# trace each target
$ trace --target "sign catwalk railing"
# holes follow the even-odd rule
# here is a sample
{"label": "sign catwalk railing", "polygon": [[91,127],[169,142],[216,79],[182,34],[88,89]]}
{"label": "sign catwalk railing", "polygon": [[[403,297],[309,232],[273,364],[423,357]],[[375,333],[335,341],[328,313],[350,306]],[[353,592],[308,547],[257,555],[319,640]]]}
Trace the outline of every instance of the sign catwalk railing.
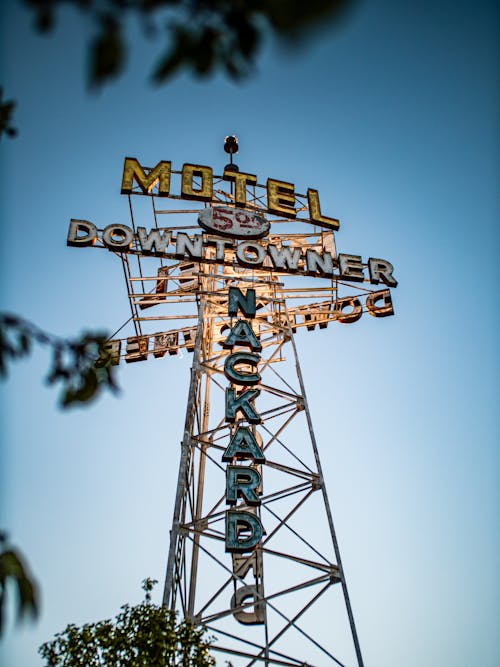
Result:
{"label": "sign catwalk railing", "polygon": [[[69,246],[104,248],[116,255],[123,264],[134,329],[133,335],[108,341],[112,363],[165,359],[187,349],[193,357],[167,565],[163,603],[196,623],[205,625],[213,636],[212,651],[230,657],[233,667],[257,665],[363,665],[362,657],[294,339],[296,330],[312,331],[334,322],[342,324],[357,322],[365,311],[376,318],[394,315],[391,289],[397,285],[392,264],[387,260],[337,253],[334,235],[341,222],[322,215],[317,191],[309,188],[306,196],[296,194],[294,184],[272,179],[260,186],[255,175],[240,172],[232,160],[236,140],[232,137],[231,163],[216,177],[209,166],[187,164],[177,173],[166,160],[147,170],[134,158],[125,158],[121,191],[129,197],[130,224],[115,223],[101,228],[89,221],[72,219],[68,233]],[[153,227],[136,226],[135,200],[149,203]],[[196,209],[158,208],[181,199],[200,202]],[[174,320],[177,327],[154,332],[151,327]],[[159,216],[170,216],[168,226],[158,226]]]}

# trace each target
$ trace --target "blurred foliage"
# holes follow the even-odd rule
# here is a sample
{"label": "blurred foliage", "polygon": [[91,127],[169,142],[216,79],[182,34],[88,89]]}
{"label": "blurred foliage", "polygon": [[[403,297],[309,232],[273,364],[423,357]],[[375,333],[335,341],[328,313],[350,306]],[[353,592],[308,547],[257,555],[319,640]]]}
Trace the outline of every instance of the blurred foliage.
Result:
{"label": "blurred foliage", "polygon": [[114,620],[107,620],[86,624],[79,628],[71,624],[51,641],[44,644],[38,649],[46,667],[115,667],[208,667],[216,664],[209,652],[209,641],[204,638],[205,630],[186,621],[176,622],[175,612],[152,603],[150,593],[157,580],[147,579],[143,583],[143,589],[146,593],[144,602],[136,606],[124,605]]}
{"label": "blurred foliage", "polygon": [[11,125],[13,112],[17,103],[13,100],[3,101],[3,88],[0,86],[0,139],[5,134],[11,138],[17,136],[18,130]]}
{"label": "blurred foliage", "polygon": [[27,570],[24,560],[19,551],[9,546],[7,535],[0,531],[0,637],[3,634],[5,622],[5,615],[7,603],[7,588],[10,582],[14,585],[17,591],[17,617],[19,623],[28,617],[35,619],[38,615],[39,604],[38,603],[38,593],[36,585],[29,576]]}
{"label": "blurred foliage", "polygon": [[[132,18],[138,20],[147,36],[156,38],[161,32],[165,46],[151,74],[152,83],[162,84],[185,68],[197,77],[206,77],[220,71],[235,80],[242,79],[251,72],[265,35],[273,34],[294,48],[315,29],[340,21],[356,0],[219,0],[20,0],[32,11],[35,29],[44,35],[55,29],[58,11],[64,6],[72,6],[80,10],[93,28],[88,49],[88,68],[87,79],[89,87],[95,89],[115,78],[125,70],[129,49],[126,38],[127,24]],[[0,138],[5,134],[10,137],[17,136],[17,130],[11,124],[15,101],[2,102],[2,92],[0,88]]]}
{"label": "blurred foliage", "polygon": [[45,381],[49,384],[57,384],[61,387],[60,404],[63,408],[92,401],[105,389],[117,391],[110,354],[105,348],[107,337],[104,333],[94,333],[88,332],[75,339],[63,339],[48,334],[29,322],[15,315],[0,313],[0,377],[7,377],[8,363],[29,355],[35,343],[49,347],[51,351],[51,365]]}
{"label": "blurred foliage", "polygon": [[128,18],[135,18],[140,22],[146,35],[156,37],[161,33],[165,45],[152,74],[153,82],[162,84],[184,67],[202,78],[220,70],[234,79],[240,79],[250,72],[265,35],[270,33],[294,45],[316,28],[341,19],[346,9],[353,5],[353,0],[233,0],[23,0],[33,11],[35,28],[42,33],[48,33],[55,28],[58,10],[64,5],[71,5],[79,9],[90,21],[94,28],[89,50],[88,82],[91,87],[97,87],[120,74],[125,68],[127,56],[126,30]]}

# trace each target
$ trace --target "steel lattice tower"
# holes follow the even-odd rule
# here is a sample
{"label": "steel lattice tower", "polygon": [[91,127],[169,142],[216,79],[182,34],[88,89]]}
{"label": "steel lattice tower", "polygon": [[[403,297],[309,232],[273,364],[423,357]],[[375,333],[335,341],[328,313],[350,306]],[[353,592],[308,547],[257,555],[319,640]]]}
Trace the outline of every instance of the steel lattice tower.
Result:
{"label": "steel lattice tower", "polygon": [[[329,503],[286,302],[286,293],[278,276],[252,271],[252,276],[241,276],[226,268],[217,273],[211,268],[199,276],[198,322],[185,425],[163,603],[174,609],[179,608],[184,616],[204,625],[220,639],[214,646],[215,651],[244,659],[241,664],[295,665],[341,663],[329,647],[301,626],[300,620],[320,598],[335,587],[342,589],[358,664],[363,665]],[[231,424],[224,419],[225,363],[231,352],[220,347],[226,332],[233,327],[236,319],[228,316],[228,284],[244,292],[255,289],[258,308],[251,326],[262,343],[261,360],[258,365],[261,381],[257,386],[261,393],[254,402],[262,420],[256,426],[243,416]],[[224,546],[226,468],[222,457],[232,437],[241,428],[252,430],[265,456],[265,463],[254,464],[262,478],[260,504],[255,508],[242,499],[237,506],[239,510],[257,512],[266,530],[262,543],[250,553],[227,555]],[[290,656],[285,648],[291,629],[300,635],[305,650],[299,660]],[[252,628],[252,634],[247,630],[238,634],[238,623]],[[322,662],[309,661],[311,653],[317,653]],[[323,618],[325,629],[329,626],[328,618]],[[220,481],[211,485],[212,477]]]}
{"label": "steel lattice tower", "polygon": [[[122,261],[135,336],[109,341],[107,363],[136,362],[153,357],[163,361],[185,350],[193,354],[163,600],[164,605],[209,630],[213,652],[236,667],[267,665],[323,667],[328,664],[362,667],[363,662],[294,338],[297,330],[325,329],[332,322],[355,323],[365,311],[378,318],[394,314],[389,287],[397,286],[389,261],[370,258],[365,264],[358,255],[337,255],[334,233],[339,221],[322,216],[317,191],[309,189],[306,195],[295,194],[293,184],[269,179],[266,188],[252,174],[241,174],[231,157],[237,150],[237,139],[227,136],[225,147],[231,158],[222,176],[214,176],[210,167],[186,164],[177,172],[164,160],[154,168],[143,168],[135,158],[125,159],[121,192],[129,197],[130,225],[112,224],[101,230],[87,220],[71,220],[67,245],[105,248]],[[179,208],[178,200],[195,200],[194,208]],[[177,325],[175,329],[150,330],[169,321]],[[173,180],[180,181],[180,195],[174,194]],[[140,225],[146,219],[155,225],[149,231]]]}

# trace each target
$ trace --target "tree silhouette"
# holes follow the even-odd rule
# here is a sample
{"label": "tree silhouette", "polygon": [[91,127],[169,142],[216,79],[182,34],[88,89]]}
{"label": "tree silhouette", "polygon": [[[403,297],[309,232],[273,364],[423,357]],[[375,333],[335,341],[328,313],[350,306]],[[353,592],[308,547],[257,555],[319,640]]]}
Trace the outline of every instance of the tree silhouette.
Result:
{"label": "tree silhouette", "polygon": [[186,621],[177,622],[175,612],[151,603],[151,590],[158,581],[150,579],[145,579],[142,586],[145,593],[145,600],[137,606],[124,605],[114,620],[107,620],[86,624],[81,627],[69,625],[51,641],[40,646],[39,652],[45,662],[46,667],[185,667],[209,667],[216,664],[209,652],[209,642],[205,637],[204,628],[197,627]]}

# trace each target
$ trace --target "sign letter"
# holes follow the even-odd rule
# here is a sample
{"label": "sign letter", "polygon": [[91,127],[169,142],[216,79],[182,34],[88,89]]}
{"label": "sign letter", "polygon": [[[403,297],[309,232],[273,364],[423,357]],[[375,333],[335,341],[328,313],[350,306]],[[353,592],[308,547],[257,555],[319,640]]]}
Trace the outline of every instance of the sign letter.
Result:
{"label": "sign letter", "polygon": [[263,527],[258,517],[250,512],[234,510],[228,510],[226,513],[226,534],[225,538],[226,552],[236,552],[240,553],[253,550],[261,540],[264,533]]}
{"label": "sign letter", "polygon": [[226,421],[233,423],[235,422],[237,412],[240,410],[249,423],[254,424],[259,424],[262,420],[260,416],[256,411],[252,403],[260,394],[260,390],[256,389],[247,389],[238,395],[237,396],[234,388],[226,388],[226,404],[225,417]]}

